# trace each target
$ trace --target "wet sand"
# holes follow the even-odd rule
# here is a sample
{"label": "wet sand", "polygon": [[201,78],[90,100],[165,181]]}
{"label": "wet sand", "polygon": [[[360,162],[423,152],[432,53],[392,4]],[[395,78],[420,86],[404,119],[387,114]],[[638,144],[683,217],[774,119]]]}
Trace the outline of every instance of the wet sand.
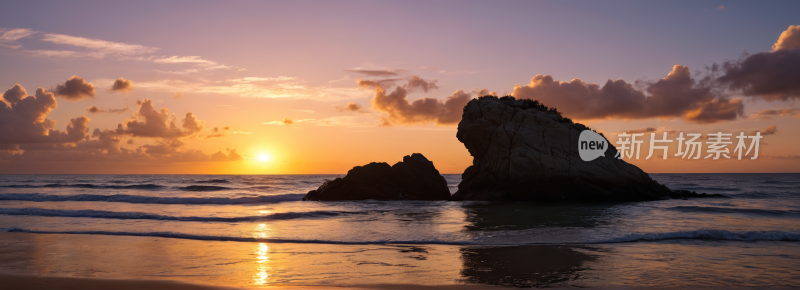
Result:
{"label": "wet sand", "polygon": [[22,275],[10,275],[0,274],[0,289],[35,290],[47,289],[52,290],[104,290],[108,289],[123,290],[136,290],[140,289],[157,290],[225,290],[248,289],[281,289],[304,290],[362,290],[375,289],[404,290],[408,289],[437,290],[465,289],[470,290],[493,289],[499,289],[503,287],[479,285],[432,285],[394,284],[364,285],[343,287],[337,286],[268,286],[245,288],[236,288],[185,283],[174,281],[152,280],[108,279],[94,279],[67,277],[30,276]]}

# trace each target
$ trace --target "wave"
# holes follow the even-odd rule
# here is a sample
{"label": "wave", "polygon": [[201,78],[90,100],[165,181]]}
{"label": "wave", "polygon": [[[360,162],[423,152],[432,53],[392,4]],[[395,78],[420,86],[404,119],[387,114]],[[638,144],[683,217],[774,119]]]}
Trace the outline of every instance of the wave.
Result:
{"label": "wave", "polygon": [[694,191],[739,191],[742,189],[730,187],[710,187],[696,186],[698,187],[692,186],[686,186],[684,187],[680,186],[676,186],[676,189],[686,189]]}
{"label": "wave", "polygon": [[172,232],[134,232],[112,231],[48,231],[32,230],[21,228],[13,227],[11,228],[0,228],[0,232],[11,232],[45,234],[67,234],[90,235],[132,236],[171,238],[210,241],[225,241],[248,242],[271,243],[293,243],[316,244],[332,244],[355,245],[390,244],[426,244],[449,245],[479,245],[478,243],[470,242],[447,241],[433,240],[384,240],[362,241],[349,241],[315,240],[284,239],[264,238],[240,237],[224,236],[202,235],[188,234]]}
{"label": "wave", "polygon": [[72,234],[126,236],[141,236],[197,240],[214,241],[228,241],[274,243],[302,243],[325,244],[348,244],[359,245],[382,244],[414,244],[492,246],[543,245],[577,245],[600,244],[610,244],[675,240],[709,240],[732,241],[781,241],[796,242],[800,241],[800,233],[774,232],[733,232],[722,230],[703,230],[645,234],[631,234],[609,240],[593,242],[539,243],[512,243],[469,241],[423,240],[368,240],[342,241],[313,239],[309,240],[263,238],[204,235],[189,234],[172,232],[136,232],[114,231],[42,231],[13,227],[11,228],[0,228],[0,232],[14,232],[48,234]]}
{"label": "wave", "polygon": [[125,185],[100,185],[80,183],[81,184],[68,184],[50,183],[52,184],[38,185],[10,185],[0,186],[0,187],[11,188],[87,188],[110,189],[157,189],[165,187],[160,185],[154,184],[147,184]]}
{"label": "wave", "polygon": [[300,201],[305,194],[290,194],[263,196],[231,198],[222,198],[176,197],[161,197],[130,195],[95,195],[91,194],[69,195],[50,195],[34,193],[8,193],[6,194],[0,194],[0,200],[14,200],[39,202],[52,201],[56,202],[65,201],[93,201],[116,202],[154,204],[238,204],[261,203],[274,203],[288,201]]}
{"label": "wave", "polygon": [[180,187],[178,188],[185,191],[215,191],[232,189],[232,188],[220,186],[216,186],[196,185],[190,185],[192,186]]}
{"label": "wave", "polygon": [[201,222],[252,222],[265,221],[284,220],[308,218],[320,218],[337,216],[346,212],[326,211],[298,212],[278,213],[260,216],[232,217],[191,217],[172,216],[135,212],[123,212],[88,210],[64,210],[52,209],[30,208],[0,208],[0,214],[5,215],[15,215],[34,216],[57,217],[95,218],[118,219],[144,219],[155,220],[178,221]]}
{"label": "wave", "polygon": [[737,241],[800,241],[800,233],[776,232],[749,231],[747,232],[734,232],[723,230],[697,230],[693,231],[684,231],[661,233],[629,234],[618,238],[614,238],[609,240],[591,243],[592,244],[619,243],[624,243],[644,241],[656,241],[684,239],[699,240],[714,240]]}
{"label": "wave", "polygon": [[212,179],[210,180],[206,180],[196,181],[194,182],[201,183],[230,183],[230,181],[223,179]]}
{"label": "wave", "polygon": [[671,210],[685,212],[717,213],[749,214],[761,215],[776,216],[799,215],[800,211],[788,210],[789,211],[777,210],[758,209],[736,208],[714,207],[690,206],[678,206],[667,209]]}

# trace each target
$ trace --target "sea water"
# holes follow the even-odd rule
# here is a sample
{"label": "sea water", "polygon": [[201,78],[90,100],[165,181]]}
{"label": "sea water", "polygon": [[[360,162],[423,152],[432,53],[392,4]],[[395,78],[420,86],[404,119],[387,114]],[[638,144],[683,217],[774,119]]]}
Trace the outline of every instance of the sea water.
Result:
{"label": "sea water", "polygon": [[[0,175],[0,273],[110,278],[167,279],[232,286],[289,285],[430,284],[479,284],[524,287],[685,286],[771,286],[800,284],[800,174],[650,174],[653,178],[671,188],[722,194],[730,197],[617,203],[507,203],[435,201],[300,201],[307,192],[340,175]],[[452,192],[456,191],[461,175],[444,175]]]}

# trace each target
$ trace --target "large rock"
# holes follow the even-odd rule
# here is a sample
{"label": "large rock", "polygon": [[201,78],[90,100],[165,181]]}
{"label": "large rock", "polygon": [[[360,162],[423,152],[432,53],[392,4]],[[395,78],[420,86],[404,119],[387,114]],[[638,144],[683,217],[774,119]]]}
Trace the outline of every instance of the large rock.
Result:
{"label": "large rock", "polygon": [[372,163],[362,166],[357,166],[350,170],[345,177],[326,182],[317,189],[309,192],[303,199],[316,201],[339,200],[363,200],[367,199],[384,200],[446,200],[450,198],[450,194],[447,183],[434,166],[432,162],[419,153],[415,153],[409,156],[405,156],[402,161],[390,166],[386,163]]}
{"label": "large rock", "polygon": [[464,172],[456,193],[452,196],[453,200],[516,201],[638,201],[690,196],[686,193],[675,193],[652,179],[641,169],[620,159],[614,158],[618,150],[609,142],[604,156],[588,162],[581,159],[578,152],[578,139],[581,132],[590,129],[563,117],[556,111],[531,100],[516,100],[512,97],[499,98],[486,96],[470,101],[464,109],[462,119],[458,126],[457,139],[463,143],[473,157],[473,164]]}

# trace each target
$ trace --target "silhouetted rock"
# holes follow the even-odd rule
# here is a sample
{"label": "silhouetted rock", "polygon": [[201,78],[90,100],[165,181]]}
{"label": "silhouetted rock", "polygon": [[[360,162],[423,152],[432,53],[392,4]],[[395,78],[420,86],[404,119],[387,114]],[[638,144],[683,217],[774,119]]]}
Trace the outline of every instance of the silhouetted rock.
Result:
{"label": "silhouetted rock", "polygon": [[447,200],[450,196],[446,181],[435,168],[432,162],[425,158],[422,154],[416,153],[409,156],[404,156],[403,161],[390,166],[386,163],[372,163],[362,166],[357,166],[350,170],[345,177],[325,182],[318,189],[310,191],[303,199],[314,201],[341,200],[363,200],[367,199],[384,200]]}
{"label": "silhouetted rock", "polygon": [[698,198],[712,197],[713,198],[719,197],[724,198],[728,198],[730,197],[720,194],[714,194],[698,193],[693,191],[685,190],[673,190],[669,196],[671,198],[675,199]]}
{"label": "silhouetted rock", "polygon": [[581,132],[590,128],[564,117],[554,109],[549,109],[536,101],[526,100],[516,100],[512,97],[499,98],[487,96],[470,101],[464,109],[462,119],[458,126],[457,139],[463,143],[473,157],[473,165],[466,169],[456,192],[451,199],[457,200],[512,201],[636,201],[666,199],[673,196],[684,197],[679,193],[675,194],[669,189],[650,178],[648,174],[635,166],[615,157],[617,150],[609,141],[605,156],[588,162],[581,159],[578,150],[578,139]]}

